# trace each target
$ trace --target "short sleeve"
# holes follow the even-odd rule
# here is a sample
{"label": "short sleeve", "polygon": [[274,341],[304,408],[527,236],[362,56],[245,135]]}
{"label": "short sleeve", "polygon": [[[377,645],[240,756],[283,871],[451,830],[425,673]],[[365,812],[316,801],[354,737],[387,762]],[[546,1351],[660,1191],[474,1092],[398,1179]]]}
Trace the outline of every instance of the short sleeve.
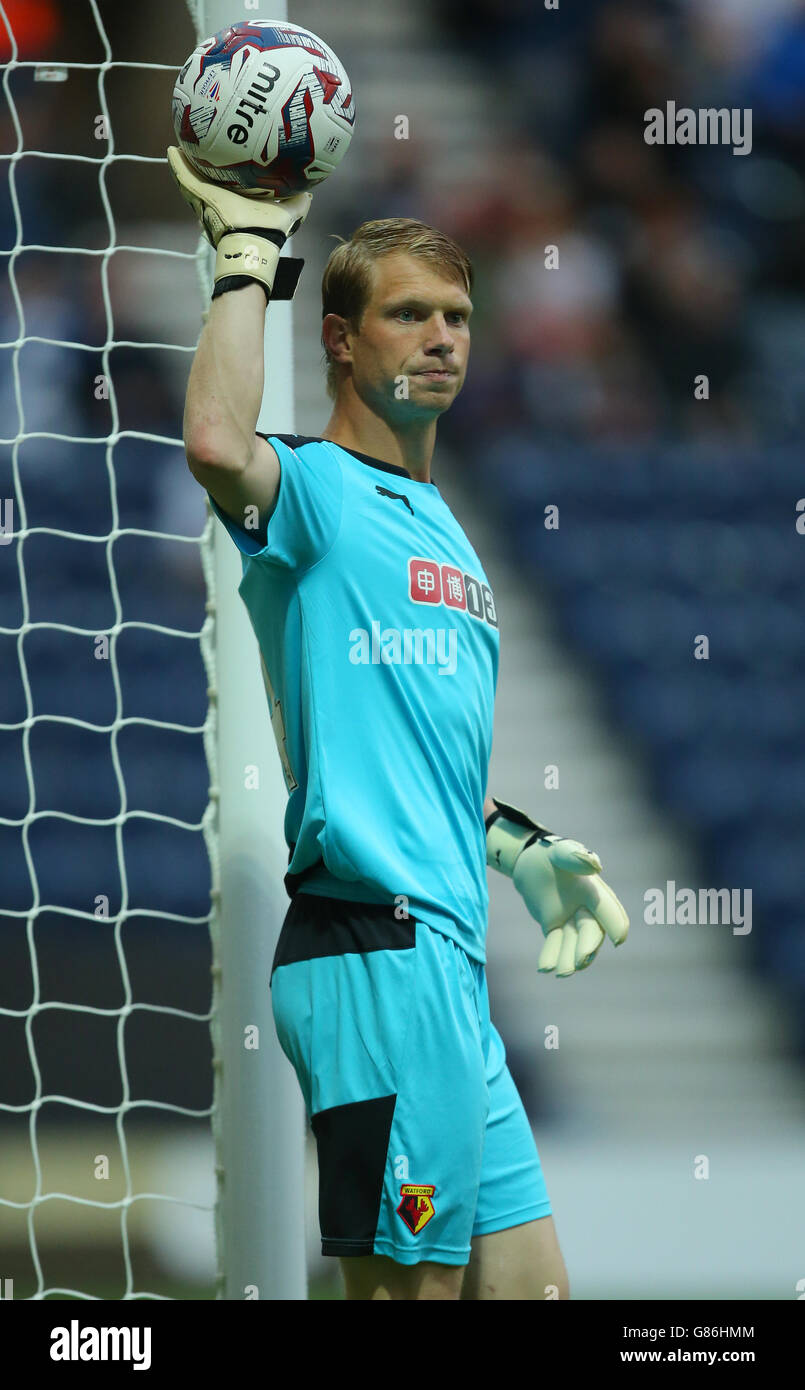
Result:
{"label": "short sleeve", "polygon": [[277,501],[266,528],[266,544],[262,546],[258,537],[234,521],[209,497],[212,508],[243,555],[290,570],[302,571],[310,568],[326,555],[334,542],[340,528],[343,490],[341,467],[336,452],[323,443],[308,441],[294,445],[285,441],[298,439],[294,436],[265,435],[259,432],[274,447],[280,461],[280,480]]}

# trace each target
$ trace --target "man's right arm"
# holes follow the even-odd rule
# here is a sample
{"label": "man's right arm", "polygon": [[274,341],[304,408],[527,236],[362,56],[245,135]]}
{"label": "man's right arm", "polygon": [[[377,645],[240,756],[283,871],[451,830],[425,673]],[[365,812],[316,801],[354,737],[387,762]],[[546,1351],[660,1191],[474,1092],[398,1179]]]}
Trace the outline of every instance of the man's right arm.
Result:
{"label": "man's right arm", "polygon": [[270,299],[292,299],[304,261],[288,257],[280,260],[281,249],[306,218],[313,197],[309,192],[287,198],[251,197],[201,178],[177,146],[167,149],[168,166],[182,196],[197,217],[205,236],[216,251],[213,298],[191,369],[184,418],[184,442],[190,470],[222,510],[239,525],[254,531],[254,519],[245,509],[257,506],[258,532],[264,541],[266,524],[277,502],[281,466],[275,450],[255,432],[263,391],[263,346],[266,305]]}
{"label": "man's right arm", "polygon": [[280,480],[280,463],[274,448],[255,431],[264,389],[264,340],[266,297],[260,285],[253,283],[213,299],[190,372],[185,405],[183,433],[188,465],[193,475],[226,514],[243,527],[249,507],[257,506],[259,521],[255,534],[265,539],[265,529],[276,503]]}

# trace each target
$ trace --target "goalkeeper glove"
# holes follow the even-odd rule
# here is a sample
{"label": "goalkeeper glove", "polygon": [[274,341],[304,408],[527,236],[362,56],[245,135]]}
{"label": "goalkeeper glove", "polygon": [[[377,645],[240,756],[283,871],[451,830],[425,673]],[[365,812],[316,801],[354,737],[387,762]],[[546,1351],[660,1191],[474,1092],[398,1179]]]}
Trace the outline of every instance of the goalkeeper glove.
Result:
{"label": "goalkeeper glove", "polygon": [[285,242],[306,219],[312,200],[312,193],[300,193],[286,199],[276,199],[264,193],[252,196],[232,191],[199,176],[179,148],[173,145],[166,150],[169,166],[180,192],[200,221],[204,235],[216,251],[213,297],[255,281],[262,285],[267,301],[292,299],[304,263],[303,259],[280,258],[280,252]]}
{"label": "goalkeeper glove", "polygon": [[602,866],[599,857],[577,841],[556,835],[532,821],[525,813],[492,797],[498,810],[486,818],[487,838],[487,863],[512,878],[530,913],[540,924],[546,939],[539,958],[538,969],[542,973],[556,972],[557,977],[567,977],[591,964],[607,934],[616,947],[626,939],[630,921],[619,899],[599,876]]}

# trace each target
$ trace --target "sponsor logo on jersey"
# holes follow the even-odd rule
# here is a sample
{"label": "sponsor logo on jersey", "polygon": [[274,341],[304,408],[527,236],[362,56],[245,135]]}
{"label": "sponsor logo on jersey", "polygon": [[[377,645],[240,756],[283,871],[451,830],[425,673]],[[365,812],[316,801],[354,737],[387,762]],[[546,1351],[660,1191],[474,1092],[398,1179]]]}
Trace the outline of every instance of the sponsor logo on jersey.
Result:
{"label": "sponsor logo on jersey", "polygon": [[497,628],[498,623],[494,599],[491,588],[474,576],[451,565],[420,557],[410,557],[408,563],[408,594],[413,602],[432,605],[440,605],[469,613],[471,617]]}
{"label": "sponsor logo on jersey", "polygon": [[435,1192],[435,1186],[426,1184],[403,1184],[400,1190],[402,1199],[397,1209],[398,1214],[414,1235],[418,1235],[436,1213],[432,1199]]}

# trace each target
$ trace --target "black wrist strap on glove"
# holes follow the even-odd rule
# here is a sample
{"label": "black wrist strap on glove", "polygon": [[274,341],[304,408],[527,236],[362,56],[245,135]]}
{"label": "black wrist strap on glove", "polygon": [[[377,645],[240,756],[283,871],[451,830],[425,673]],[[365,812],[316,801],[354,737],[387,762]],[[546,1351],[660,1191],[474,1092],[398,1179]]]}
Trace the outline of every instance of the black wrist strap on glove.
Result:
{"label": "black wrist strap on glove", "polygon": [[523,811],[493,797],[492,801],[497,809],[485,819],[487,864],[511,878],[521,854],[536,842],[550,843],[552,832],[539,825]]}
{"label": "black wrist strap on glove", "polygon": [[[266,295],[267,306],[272,300],[291,300],[294,296],[304,263],[302,258],[280,257],[277,262],[271,290],[262,279],[241,272],[220,277],[215,283],[211,297],[214,299],[226,292],[242,288],[251,283],[260,283]],[[257,227],[239,229],[240,233],[271,242],[280,252],[288,238],[283,231]]]}
{"label": "black wrist strap on glove", "polygon": [[553,833],[546,828],[539,825],[524,812],[501,801],[494,796],[493,800],[497,809],[485,819],[485,827],[488,833],[494,822],[502,816],[513,823],[534,832],[527,843],[531,844],[534,840]]}
{"label": "black wrist strap on glove", "polygon": [[304,258],[280,257],[271,292],[263,282],[245,274],[235,274],[221,278],[215,285],[211,297],[213,299],[228,291],[242,288],[249,284],[260,283],[266,295],[267,305],[274,300],[292,300],[299,280],[304,263]]}

